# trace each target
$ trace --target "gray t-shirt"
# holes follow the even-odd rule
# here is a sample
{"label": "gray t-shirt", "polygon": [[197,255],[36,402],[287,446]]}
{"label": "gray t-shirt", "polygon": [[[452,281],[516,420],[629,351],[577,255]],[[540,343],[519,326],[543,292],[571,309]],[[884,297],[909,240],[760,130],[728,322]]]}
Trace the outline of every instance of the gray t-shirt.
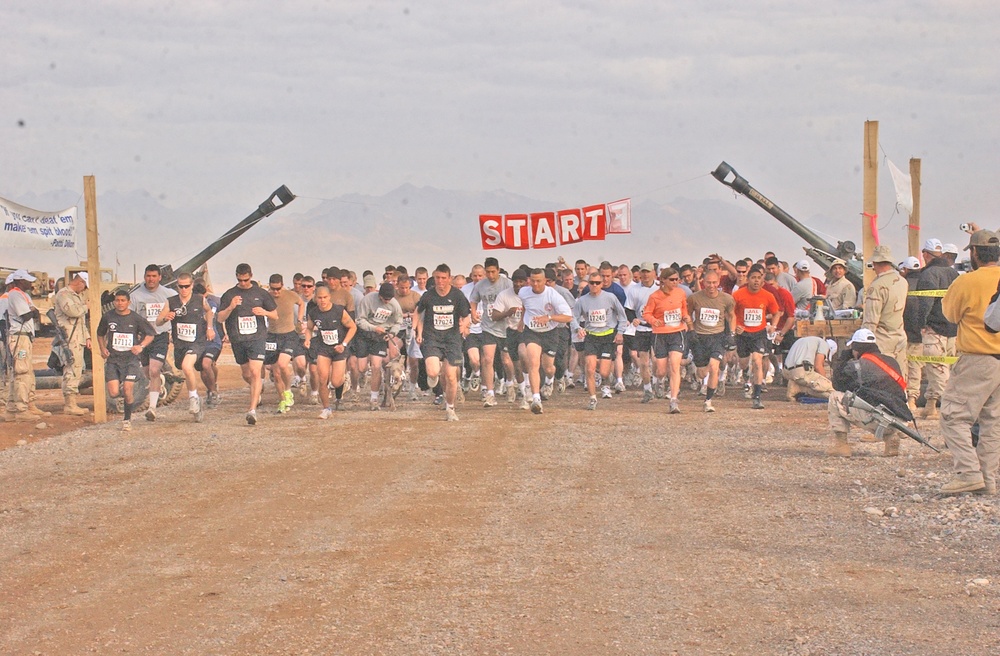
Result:
{"label": "gray t-shirt", "polygon": [[579,296],[573,309],[573,314],[579,327],[590,333],[603,334],[611,330],[619,332],[623,332],[628,324],[624,309],[616,297],[608,292],[602,291],[595,296],[589,293]]}
{"label": "gray t-shirt", "polygon": [[817,355],[822,354],[827,362],[830,360],[830,348],[825,339],[817,336],[809,336],[799,338],[793,343],[785,360],[785,368],[797,367],[807,362],[811,365],[814,365]]}
{"label": "gray t-shirt", "polygon": [[506,337],[507,320],[496,322],[490,318],[490,309],[495,303],[497,298],[504,290],[512,288],[512,283],[508,278],[501,276],[495,283],[491,283],[488,278],[484,278],[474,285],[469,296],[470,303],[474,305],[481,304],[481,323],[483,332],[499,337]]}
{"label": "gray t-shirt", "polygon": [[159,326],[156,325],[157,317],[167,305],[167,299],[177,295],[176,291],[159,284],[155,290],[150,291],[144,284],[130,294],[130,309],[148,321],[158,335],[171,331],[171,321]]}

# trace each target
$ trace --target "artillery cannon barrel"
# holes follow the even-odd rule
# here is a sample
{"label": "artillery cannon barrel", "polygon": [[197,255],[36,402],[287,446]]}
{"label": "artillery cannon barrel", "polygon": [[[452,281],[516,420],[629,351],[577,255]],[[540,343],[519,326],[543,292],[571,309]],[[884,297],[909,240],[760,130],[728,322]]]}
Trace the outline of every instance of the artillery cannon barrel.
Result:
{"label": "artillery cannon barrel", "polygon": [[174,269],[177,273],[182,272],[191,273],[204,264],[212,257],[263,219],[294,200],[296,196],[283,184],[252,213],[227,232],[189,260]]}
{"label": "artillery cannon barrel", "polygon": [[862,288],[864,284],[859,263],[855,260],[856,246],[852,241],[843,241],[834,246],[802,224],[754,188],[727,163],[724,161],[711,173],[718,181],[748,198],[775,218],[812,246],[816,250],[833,257],[820,257],[807,249],[807,253],[827,270],[832,263],[832,258],[837,257],[847,261],[846,276],[857,288]]}

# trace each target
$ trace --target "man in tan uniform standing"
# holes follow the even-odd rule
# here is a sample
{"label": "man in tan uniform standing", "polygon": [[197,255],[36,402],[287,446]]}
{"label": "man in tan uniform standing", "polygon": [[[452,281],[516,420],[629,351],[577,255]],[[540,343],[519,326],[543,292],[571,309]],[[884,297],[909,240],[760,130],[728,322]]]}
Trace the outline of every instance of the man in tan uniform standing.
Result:
{"label": "man in tan uniform standing", "polygon": [[896,272],[891,252],[887,245],[876,246],[870,259],[877,276],[865,292],[864,309],[862,328],[868,329],[875,334],[877,344],[881,353],[896,360],[905,378],[906,368],[906,336],[903,325],[903,316],[908,290],[908,283]]}
{"label": "man in tan uniform standing", "polygon": [[857,299],[857,292],[854,286],[846,277],[846,261],[836,258],[830,268],[830,281],[827,286],[827,304],[834,310],[842,310],[854,307]]}
{"label": "man in tan uniform standing", "polygon": [[67,346],[73,357],[73,362],[64,367],[62,385],[64,400],[64,414],[78,416],[87,415],[87,410],[78,406],[79,385],[84,365],[84,350],[89,338],[86,319],[88,308],[83,293],[88,287],[88,273],[79,271],[55,296],[54,307],[57,322],[67,339]]}

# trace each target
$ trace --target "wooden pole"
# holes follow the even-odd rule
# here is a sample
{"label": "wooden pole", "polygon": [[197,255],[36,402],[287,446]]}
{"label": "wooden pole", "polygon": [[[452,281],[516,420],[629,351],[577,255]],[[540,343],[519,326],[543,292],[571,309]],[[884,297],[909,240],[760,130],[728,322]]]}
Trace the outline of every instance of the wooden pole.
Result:
{"label": "wooden pole", "polygon": [[[878,121],[866,121],[864,133],[863,190],[862,241],[864,263],[869,264],[876,243],[872,224],[877,222],[878,147]],[[867,288],[875,278],[874,270],[865,267],[864,274],[864,283]]]}
{"label": "wooden pole", "polygon": [[94,423],[103,423],[107,421],[105,374],[105,363],[100,354],[98,343],[97,328],[102,316],[101,297],[102,290],[99,255],[96,197],[96,186],[94,176],[84,176],[84,191],[86,222],[86,233],[88,258],[87,265],[89,280],[88,300],[92,349],[92,365],[94,408]]}
{"label": "wooden pole", "polygon": [[908,238],[908,255],[920,258],[921,251],[920,218],[921,163],[921,159],[917,158],[910,158],[909,169],[911,180],[911,189],[913,206],[909,221]]}

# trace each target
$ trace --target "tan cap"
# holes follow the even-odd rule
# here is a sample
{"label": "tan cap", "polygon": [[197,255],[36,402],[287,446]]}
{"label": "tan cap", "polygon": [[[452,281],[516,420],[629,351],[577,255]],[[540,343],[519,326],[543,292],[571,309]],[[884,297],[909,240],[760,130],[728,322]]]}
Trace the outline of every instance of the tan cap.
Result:
{"label": "tan cap", "polygon": [[870,261],[873,263],[881,262],[894,263],[890,248],[885,245],[879,245],[874,248]]}
{"label": "tan cap", "polygon": [[655,272],[655,267],[653,263],[649,261],[645,261],[640,264],[640,271],[648,271]]}
{"label": "tan cap", "polygon": [[975,232],[971,235],[969,245],[962,250],[968,250],[974,246],[995,246],[1000,245],[1000,239],[998,239],[997,234],[988,230],[983,229]]}

